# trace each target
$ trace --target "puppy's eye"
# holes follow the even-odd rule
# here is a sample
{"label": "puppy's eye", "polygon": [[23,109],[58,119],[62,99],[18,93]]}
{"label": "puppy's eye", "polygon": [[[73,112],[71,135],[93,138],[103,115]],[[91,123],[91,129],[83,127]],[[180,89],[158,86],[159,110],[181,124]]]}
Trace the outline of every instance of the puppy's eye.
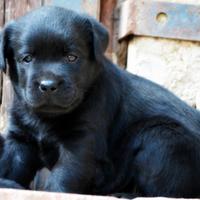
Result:
{"label": "puppy's eye", "polygon": [[67,61],[70,62],[75,62],[76,61],[78,57],[75,55],[70,54],[66,56]]}
{"label": "puppy's eye", "polygon": [[30,63],[33,59],[32,55],[25,55],[27,56],[23,57],[22,61],[25,63]]}

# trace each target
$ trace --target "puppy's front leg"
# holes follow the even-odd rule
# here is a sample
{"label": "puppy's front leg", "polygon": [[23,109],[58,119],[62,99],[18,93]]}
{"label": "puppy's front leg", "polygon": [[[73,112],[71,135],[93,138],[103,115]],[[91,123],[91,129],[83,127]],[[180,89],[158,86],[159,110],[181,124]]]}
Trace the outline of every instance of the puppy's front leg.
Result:
{"label": "puppy's front leg", "polygon": [[22,186],[25,188],[28,188],[30,182],[33,178],[37,170],[40,166],[40,162],[37,154],[37,150],[36,146],[32,143],[31,142],[27,142],[25,138],[21,137],[18,138],[15,133],[12,132],[12,134],[9,134],[4,143],[1,151],[0,162],[0,179],[0,187],[19,188]]}
{"label": "puppy's front leg", "polygon": [[93,140],[87,137],[86,138],[69,142],[65,144],[60,145],[59,154],[59,158],[57,162],[51,171],[51,173],[48,178],[45,186],[45,190],[50,191],[59,192],[76,193],[80,193],[84,194],[88,193],[92,193],[94,184],[95,165],[94,158],[94,149]]}

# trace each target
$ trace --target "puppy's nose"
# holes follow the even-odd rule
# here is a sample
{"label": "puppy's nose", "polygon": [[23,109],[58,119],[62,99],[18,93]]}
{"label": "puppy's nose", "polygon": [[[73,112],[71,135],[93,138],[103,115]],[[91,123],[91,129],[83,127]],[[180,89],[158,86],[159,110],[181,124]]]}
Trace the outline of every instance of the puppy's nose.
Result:
{"label": "puppy's nose", "polygon": [[40,91],[44,93],[45,92],[50,92],[48,93],[52,92],[51,93],[56,91],[58,89],[59,83],[58,81],[49,79],[50,80],[42,80],[39,85],[39,87]]}

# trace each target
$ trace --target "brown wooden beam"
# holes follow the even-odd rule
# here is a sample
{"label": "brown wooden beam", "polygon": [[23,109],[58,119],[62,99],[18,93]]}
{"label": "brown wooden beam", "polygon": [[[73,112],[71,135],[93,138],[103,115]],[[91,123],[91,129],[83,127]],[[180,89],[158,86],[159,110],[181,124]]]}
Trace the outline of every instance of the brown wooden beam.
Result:
{"label": "brown wooden beam", "polygon": [[108,30],[109,31],[109,35],[110,39],[108,49],[107,47],[106,55],[110,58],[112,59],[113,47],[114,28],[114,22],[113,24],[114,15],[114,11],[117,1],[115,0],[101,0],[100,9],[100,22],[102,22]]}
{"label": "brown wooden beam", "polygon": [[14,19],[25,14],[27,12],[42,5],[42,0],[10,0],[5,0],[5,22],[7,22],[12,19]]}
{"label": "brown wooden beam", "polygon": [[0,3],[0,27],[2,27],[4,23],[4,2],[5,4],[4,0],[1,0]]}

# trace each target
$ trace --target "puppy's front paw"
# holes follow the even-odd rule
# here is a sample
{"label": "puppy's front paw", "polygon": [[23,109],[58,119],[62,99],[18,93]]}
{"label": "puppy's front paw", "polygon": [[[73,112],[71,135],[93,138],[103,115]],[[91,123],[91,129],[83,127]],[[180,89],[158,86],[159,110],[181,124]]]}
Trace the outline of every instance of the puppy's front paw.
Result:
{"label": "puppy's front paw", "polygon": [[111,196],[119,198],[129,199],[133,199],[137,197],[138,197],[138,195],[134,193],[114,193],[109,196]]}
{"label": "puppy's front paw", "polygon": [[21,189],[25,189],[23,187],[14,181],[6,179],[4,179],[0,178],[0,188],[10,188]]}

